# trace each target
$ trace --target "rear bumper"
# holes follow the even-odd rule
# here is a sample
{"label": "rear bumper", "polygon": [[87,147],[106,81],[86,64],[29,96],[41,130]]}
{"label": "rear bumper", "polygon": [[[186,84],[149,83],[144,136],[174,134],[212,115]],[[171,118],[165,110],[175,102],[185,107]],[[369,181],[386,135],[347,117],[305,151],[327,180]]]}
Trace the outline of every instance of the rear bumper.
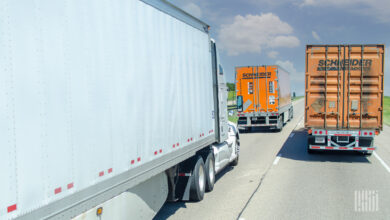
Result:
{"label": "rear bumper", "polygon": [[273,126],[277,126],[277,124],[253,124],[249,125],[239,125],[236,127],[243,129],[241,128],[256,127],[266,127]]}
{"label": "rear bumper", "polygon": [[312,150],[326,150],[349,151],[372,151],[376,150],[374,143],[375,131],[371,130],[327,130],[313,129],[308,135],[308,148]]}
{"label": "rear bumper", "polygon": [[237,127],[242,129],[250,127],[264,127],[277,126],[279,122],[280,118],[279,115],[273,115],[269,116],[248,116],[242,117],[244,116],[239,117],[237,124]]}

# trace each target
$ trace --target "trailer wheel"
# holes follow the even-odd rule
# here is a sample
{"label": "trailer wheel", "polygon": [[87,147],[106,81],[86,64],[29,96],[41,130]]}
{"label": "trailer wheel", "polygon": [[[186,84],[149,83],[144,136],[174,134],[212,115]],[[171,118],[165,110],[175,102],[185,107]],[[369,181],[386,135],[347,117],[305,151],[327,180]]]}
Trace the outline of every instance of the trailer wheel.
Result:
{"label": "trailer wheel", "polygon": [[276,128],[278,132],[281,132],[283,129],[284,121],[283,123],[284,120],[282,115],[280,118],[279,116],[278,124]]}
{"label": "trailer wheel", "polygon": [[193,170],[193,176],[190,191],[190,199],[193,201],[199,201],[203,200],[204,195],[205,191],[206,181],[206,173],[205,166],[203,160],[201,156],[198,156],[196,160],[197,160]]}
{"label": "trailer wheel", "polygon": [[212,150],[208,155],[206,159],[205,167],[207,175],[206,176],[206,191],[209,192],[213,190],[215,182],[215,161],[214,156]]}
{"label": "trailer wheel", "polygon": [[[371,150],[363,152],[363,154],[367,156],[371,156],[373,152],[374,151]],[[372,139],[370,146],[371,147],[375,146],[374,145],[374,139]]]}
{"label": "trailer wheel", "polygon": [[367,151],[363,153],[365,154],[363,155],[370,156],[371,156],[373,152],[374,151]]}

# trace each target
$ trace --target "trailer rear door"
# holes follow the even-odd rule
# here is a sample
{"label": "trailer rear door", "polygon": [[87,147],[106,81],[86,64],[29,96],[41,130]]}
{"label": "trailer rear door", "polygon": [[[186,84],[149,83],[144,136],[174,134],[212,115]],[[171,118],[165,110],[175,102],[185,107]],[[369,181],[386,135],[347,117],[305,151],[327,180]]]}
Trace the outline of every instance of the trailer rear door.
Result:
{"label": "trailer rear door", "polygon": [[307,46],[306,61],[306,126],[315,128],[348,129],[382,129],[383,85],[383,75],[384,45],[317,45],[315,46]]}

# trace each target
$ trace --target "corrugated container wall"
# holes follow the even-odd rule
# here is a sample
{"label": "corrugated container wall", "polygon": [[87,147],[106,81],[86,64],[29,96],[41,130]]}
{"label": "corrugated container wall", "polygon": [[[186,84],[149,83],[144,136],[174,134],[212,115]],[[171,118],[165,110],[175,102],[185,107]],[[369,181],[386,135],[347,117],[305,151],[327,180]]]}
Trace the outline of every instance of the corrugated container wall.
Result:
{"label": "corrugated container wall", "polygon": [[350,129],[372,129],[381,130],[383,121],[383,88],[384,66],[384,45],[307,45],[306,50],[305,98],[305,126],[309,128]]}

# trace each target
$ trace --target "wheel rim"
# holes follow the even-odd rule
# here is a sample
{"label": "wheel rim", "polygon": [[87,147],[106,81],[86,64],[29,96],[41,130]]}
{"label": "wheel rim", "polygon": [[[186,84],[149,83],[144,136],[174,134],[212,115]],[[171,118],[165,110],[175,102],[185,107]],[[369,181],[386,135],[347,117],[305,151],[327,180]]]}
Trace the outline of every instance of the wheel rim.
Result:
{"label": "wheel rim", "polygon": [[212,159],[211,158],[209,165],[209,179],[212,184],[214,181],[215,174],[214,173],[214,164]]}
{"label": "wheel rim", "polygon": [[199,186],[201,192],[203,192],[205,188],[205,177],[204,168],[205,167],[201,166],[199,168],[199,178],[198,182]]}

